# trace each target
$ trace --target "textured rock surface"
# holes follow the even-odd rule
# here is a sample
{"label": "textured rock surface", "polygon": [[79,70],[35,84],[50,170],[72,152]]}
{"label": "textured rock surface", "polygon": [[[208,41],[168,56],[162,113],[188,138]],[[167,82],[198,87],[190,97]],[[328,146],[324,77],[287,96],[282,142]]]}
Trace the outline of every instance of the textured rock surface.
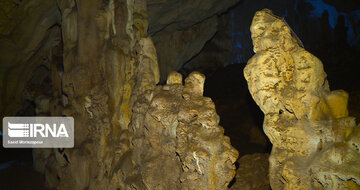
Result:
{"label": "textured rock surface", "polygon": [[251,30],[255,54],[249,61],[243,72],[248,83],[249,89],[254,99],[265,115],[264,130],[272,143],[273,147],[270,157],[270,182],[272,189],[360,189],[360,168],[359,133],[360,127],[355,125],[355,118],[348,116],[347,106],[348,94],[344,91],[330,91],[321,61],[301,47],[298,41],[287,24],[281,18],[274,16],[270,10],[266,9],[256,12],[251,26]]}
{"label": "textured rock surface", "polygon": [[[34,0],[30,1],[5,1],[0,4],[6,17],[14,18],[6,21],[0,14],[1,50],[1,113],[5,115],[63,115],[75,117],[75,147],[70,149],[34,149],[33,156],[35,169],[44,174],[46,183],[49,188],[64,189],[203,189],[225,189],[235,174],[235,163],[238,153],[230,144],[230,138],[223,136],[223,128],[218,125],[219,119],[211,99],[203,97],[204,75],[195,72],[187,78],[183,87],[181,75],[173,72],[169,77],[167,86],[156,86],[160,76],[158,69],[156,50],[151,38],[147,34],[148,21],[147,20],[146,1],[111,1],[88,0],[49,1]],[[28,100],[33,113],[29,114],[26,109],[18,112],[24,100]],[[11,103],[12,94],[21,94]],[[136,99],[136,106],[132,107]]]}
{"label": "textured rock surface", "polygon": [[228,184],[235,175],[235,167],[234,163],[237,159],[238,153],[230,144],[230,139],[223,135],[223,128],[218,125],[219,118],[215,110],[215,106],[211,99],[203,96],[203,89],[205,77],[201,74],[196,72],[191,73],[185,80],[185,86],[182,85],[182,77],[179,73],[173,72],[169,75],[166,86],[158,86],[152,91],[146,91],[137,101],[134,106],[134,113],[130,127],[132,139],[133,150],[131,158],[135,164],[132,175],[128,176],[126,180],[137,189],[226,189]]}
{"label": "textured rock surface", "polygon": [[268,177],[269,161],[268,163],[269,154],[265,154],[255,153],[257,154],[246,155],[241,157],[238,161],[239,167],[236,172],[235,183],[231,186],[230,190],[270,190],[269,175]]}
{"label": "textured rock surface", "polygon": [[52,66],[49,71],[54,73],[52,77],[60,76],[58,80],[52,79],[53,86],[59,86],[59,90],[55,90],[49,107],[51,115],[62,115],[73,116],[75,121],[75,147],[71,149],[38,149],[34,150],[35,169],[45,174],[46,182],[50,188],[67,189],[125,189],[124,175],[127,171],[127,167],[121,164],[126,163],[128,153],[131,147],[129,142],[128,127],[132,114],[131,109],[137,95],[146,90],[152,89],[158,81],[159,75],[155,49],[151,39],[144,36],[143,29],[146,25],[146,20],[134,19],[133,15],[138,13],[134,10],[142,11],[146,4],[143,0],[136,3],[129,1],[99,1],[95,0],[77,1],[58,1],[57,5],[61,12],[62,21],[61,25],[63,42],[62,59],[63,67]]}

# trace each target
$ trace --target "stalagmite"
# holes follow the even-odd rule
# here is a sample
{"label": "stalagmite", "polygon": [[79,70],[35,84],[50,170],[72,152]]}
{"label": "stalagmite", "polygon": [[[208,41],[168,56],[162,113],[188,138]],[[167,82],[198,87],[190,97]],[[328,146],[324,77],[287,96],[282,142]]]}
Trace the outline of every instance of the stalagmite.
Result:
{"label": "stalagmite", "polygon": [[224,132],[222,127],[218,125],[219,121],[219,117],[216,113],[214,104],[211,99],[202,96],[205,78],[202,74],[195,72],[191,73],[185,80],[185,86],[182,85],[182,77],[180,73],[171,72],[167,80],[167,84],[163,86],[158,86],[152,91],[147,91],[141,96],[137,100],[133,108],[134,112],[130,126],[132,140],[133,150],[131,158],[135,164],[133,173],[127,177],[126,181],[129,181],[129,185],[138,189],[202,189],[206,190],[225,189],[235,174],[235,167],[234,163],[238,156],[238,152],[231,146],[229,138],[223,135]]}
{"label": "stalagmite", "polygon": [[348,116],[347,106],[348,94],[343,90],[330,91],[324,70],[321,61],[302,47],[300,42],[284,20],[272,14],[270,10],[266,9],[256,12],[251,27],[251,35],[253,42],[255,55],[249,60],[243,72],[248,83],[248,87],[254,99],[265,115],[263,127],[273,146],[269,160],[270,168],[270,182],[272,189],[360,189],[360,143],[360,126],[355,125],[355,118]]}

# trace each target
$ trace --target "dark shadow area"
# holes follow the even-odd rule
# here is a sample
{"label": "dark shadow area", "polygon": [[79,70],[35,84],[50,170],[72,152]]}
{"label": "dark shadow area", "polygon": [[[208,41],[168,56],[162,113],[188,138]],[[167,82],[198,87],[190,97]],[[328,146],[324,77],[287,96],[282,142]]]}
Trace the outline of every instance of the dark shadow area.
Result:
{"label": "dark shadow area", "polygon": [[[0,160],[0,189],[13,190],[50,190],[45,187],[45,180],[44,175],[34,170],[33,165],[33,148],[4,148],[2,145],[3,140],[3,136],[1,134]],[[36,116],[36,105],[33,101],[25,100],[22,108],[17,112],[16,116]]]}
{"label": "dark shadow area", "polygon": [[[0,152],[0,189],[7,190],[49,190],[44,186],[45,182],[44,175],[34,170],[33,165],[32,153],[32,149],[26,148],[3,148],[1,145]],[[2,136],[1,141],[2,143]]]}
{"label": "dark shadow area", "polygon": [[271,152],[271,144],[262,129],[263,119],[264,115],[252,98],[249,92],[246,81],[243,74],[243,70],[246,64],[244,63],[240,63],[238,64],[232,64],[218,70],[206,79],[204,91],[204,96],[211,97],[215,104],[217,112],[220,117],[220,124],[225,130],[225,135],[229,136],[232,144],[240,153],[240,157],[246,154]]}

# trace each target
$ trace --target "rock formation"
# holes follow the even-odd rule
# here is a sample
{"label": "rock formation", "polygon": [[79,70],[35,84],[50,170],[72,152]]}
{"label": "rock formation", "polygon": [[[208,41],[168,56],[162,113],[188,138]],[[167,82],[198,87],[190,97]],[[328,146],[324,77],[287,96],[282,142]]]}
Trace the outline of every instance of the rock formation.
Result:
{"label": "rock formation", "polygon": [[124,175],[127,171],[127,162],[130,149],[130,140],[128,128],[132,114],[132,106],[137,96],[145,91],[154,88],[159,79],[159,74],[155,49],[151,39],[142,32],[146,26],[146,20],[132,17],[140,11],[145,11],[146,5],[144,1],[103,1],[93,0],[78,1],[68,0],[55,2],[55,8],[59,8],[61,12],[61,28],[63,44],[60,66],[52,62],[49,69],[52,74],[53,92],[49,107],[51,115],[64,115],[74,117],[75,125],[75,146],[71,149],[34,149],[34,165],[35,169],[45,174],[46,182],[49,188],[66,189],[124,189],[125,185]]}
{"label": "rock formation", "polygon": [[254,48],[255,55],[249,60],[244,72],[245,77],[248,82],[249,89],[254,99],[265,115],[263,127],[273,146],[269,160],[270,168],[269,174],[272,189],[360,189],[360,167],[359,163],[360,155],[359,147],[360,135],[360,126],[355,125],[355,118],[348,116],[347,106],[348,94],[343,90],[330,91],[324,70],[321,61],[301,47],[300,42],[283,19],[272,14],[271,10],[266,9],[256,12],[250,29]]}
{"label": "rock formation", "polygon": [[[218,126],[219,118],[215,111],[215,107],[210,98],[202,97],[205,77],[199,73],[190,74],[183,87],[181,75],[175,73],[169,76],[167,86],[156,86],[160,77],[155,47],[148,33],[147,6],[145,1],[129,1],[69,0],[65,1],[45,0],[17,1],[8,0],[0,2],[0,24],[1,98],[0,107],[1,115],[34,115],[73,116],[75,123],[75,147],[70,149],[33,149],[34,169],[44,174],[46,183],[49,188],[64,189],[204,189],[225,189],[236,173],[234,163],[238,153],[230,144],[229,138],[224,136],[222,127]],[[22,106],[27,100],[34,111],[29,114]],[[214,9],[222,8],[214,5]]]}
{"label": "rock formation", "polygon": [[223,128],[218,125],[219,121],[219,117],[216,113],[214,104],[210,98],[203,97],[204,75],[197,72],[191,73],[185,80],[185,86],[182,85],[182,75],[173,71],[168,77],[166,86],[158,86],[152,91],[147,91],[138,98],[133,108],[134,112],[130,126],[133,148],[131,159],[135,164],[132,174],[127,177],[128,185],[140,189],[227,189],[227,186],[235,174],[235,167],[234,163],[238,156],[238,152],[231,146],[229,138],[223,135]]}

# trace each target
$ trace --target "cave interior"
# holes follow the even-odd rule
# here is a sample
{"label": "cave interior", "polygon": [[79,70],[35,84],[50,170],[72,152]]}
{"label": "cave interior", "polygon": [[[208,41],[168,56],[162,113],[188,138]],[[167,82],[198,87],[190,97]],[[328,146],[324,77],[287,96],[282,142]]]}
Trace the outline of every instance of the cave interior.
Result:
{"label": "cave interior", "polygon": [[[269,9],[289,27],[293,36],[303,48],[321,60],[331,90],[345,90],[348,94],[348,115],[356,118],[358,126],[360,115],[360,87],[358,71],[360,71],[360,2],[356,0],[343,1],[339,0],[261,0],[257,1],[245,0],[161,0],[65,0],[1,0],[0,5],[0,97],[1,118],[8,116],[72,116],[75,120],[75,149],[0,148],[0,189],[169,189],[279,189],[271,170],[269,183],[269,155],[275,154],[273,143],[264,132],[264,111],[258,106],[249,89],[244,69],[251,58],[255,55],[250,27],[255,13],[265,8]],[[188,92],[186,84],[197,86],[189,81],[200,76],[196,71],[206,77],[203,87],[203,96],[211,98],[220,119],[218,125],[224,128],[224,135],[230,138],[231,145],[237,152],[237,160],[233,164],[236,174],[226,170],[221,176],[232,175],[223,186],[206,186],[210,179],[193,179],[189,173],[192,169],[206,177],[208,169],[192,168],[184,163],[188,157],[185,149],[176,141],[175,147],[162,143],[161,131],[150,127],[147,115],[155,113],[151,104],[148,112],[138,102],[145,102],[149,89],[159,97],[159,118],[164,117],[160,105],[178,103],[178,117],[182,117],[183,102],[160,90],[161,85],[177,92],[178,88],[170,86],[180,83],[169,81],[173,70],[181,74],[180,84],[185,83],[184,92]],[[167,167],[176,161],[168,161],[166,156],[170,150],[176,151],[176,156],[183,164],[179,174]],[[351,177],[349,184],[335,188],[360,189],[359,178]],[[310,186],[316,189],[330,189],[336,186],[326,185],[319,179],[319,186]],[[159,151],[159,161],[151,161],[150,151]],[[127,154],[137,168],[128,170]],[[209,100],[186,99],[185,94],[183,99],[198,104]],[[201,147],[208,142],[186,142]],[[290,185],[283,189],[301,189],[302,180],[297,188]],[[179,182],[170,182],[176,175],[180,175]],[[141,149],[147,143],[151,144],[149,151]],[[189,106],[188,112],[203,108]],[[160,170],[158,177],[148,177]],[[209,159],[216,156],[205,151]],[[278,110],[287,114],[297,111]],[[148,132],[137,128],[142,125]],[[360,162],[360,157],[354,157],[355,161]],[[189,94],[195,93],[195,86]],[[291,183],[287,179],[283,184]],[[215,171],[220,173],[220,166]],[[155,183],[160,185],[148,186]]]}

